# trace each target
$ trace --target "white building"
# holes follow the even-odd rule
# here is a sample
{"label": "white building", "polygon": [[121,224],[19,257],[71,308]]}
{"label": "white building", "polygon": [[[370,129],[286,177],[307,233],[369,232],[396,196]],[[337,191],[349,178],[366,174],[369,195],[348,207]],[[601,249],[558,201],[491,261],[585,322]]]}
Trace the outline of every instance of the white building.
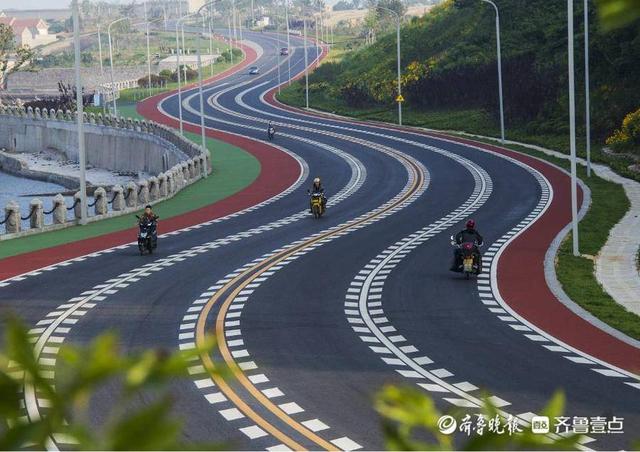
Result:
{"label": "white building", "polygon": [[26,45],[33,47],[47,44],[56,41],[57,39],[55,35],[49,35],[48,30],[48,25],[43,19],[17,19],[14,17],[8,17],[5,15],[0,15],[0,24],[4,24],[10,26],[13,30],[17,46]]}
{"label": "white building", "polygon": [[266,27],[270,25],[270,18],[267,16],[263,16],[255,20],[255,26],[262,28]]}

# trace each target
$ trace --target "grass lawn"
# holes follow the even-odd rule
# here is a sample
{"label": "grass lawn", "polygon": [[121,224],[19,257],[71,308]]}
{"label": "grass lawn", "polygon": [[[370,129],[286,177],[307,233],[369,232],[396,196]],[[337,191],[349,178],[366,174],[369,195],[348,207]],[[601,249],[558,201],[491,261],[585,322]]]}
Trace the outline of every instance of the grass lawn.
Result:
{"label": "grass lawn", "polygon": [[[416,110],[405,104],[403,110],[403,125],[428,128],[432,129],[458,131],[487,136],[500,137],[499,121],[482,109],[456,110]],[[309,103],[311,108],[360,119],[397,123],[397,105],[356,108],[348,106],[341,98],[328,94],[326,87],[310,84]],[[529,132],[524,128],[506,124],[506,139],[542,146],[568,154],[569,150],[568,134],[542,134]],[[640,182],[640,173],[629,170],[634,161],[625,156],[613,157],[604,153],[600,143],[593,142],[591,156],[593,162],[607,164],[620,175]],[[304,81],[297,81],[283,88],[276,98],[286,104],[303,108],[305,104]],[[581,135],[577,135],[577,153],[579,157],[586,157],[586,139]]]}

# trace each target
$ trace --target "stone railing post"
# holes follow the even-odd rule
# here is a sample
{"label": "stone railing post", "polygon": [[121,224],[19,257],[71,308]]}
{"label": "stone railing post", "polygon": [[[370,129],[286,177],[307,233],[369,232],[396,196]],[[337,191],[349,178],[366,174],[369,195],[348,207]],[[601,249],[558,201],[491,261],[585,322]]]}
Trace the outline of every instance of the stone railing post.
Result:
{"label": "stone railing post", "polygon": [[156,201],[159,197],[159,192],[158,179],[155,177],[150,177],[148,181],[149,183],[149,196],[151,201]]}
{"label": "stone railing post", "polygon": [[189,166],[187,162],[183,162],[181,166],[182,166],[183,180],[183,186],[186,186],[188,183],[190,179],[190,177]]}
{"label": "stone railing post", "polygon": [[168,193],[167,184],[167,175],[164,173],[160,173],[158,176],[158,184],[159,198],[163,198],[167,197]]}
{"label": "stone railing post", "polygon": [[145,205],[149,203],[149,189],[148,182],[145,180],[139,182],[139,191],[138,196],[140,204],[144,206]]}
{"label": "stone railing post", "polygon": [[112,190],[113,196],[112,210],[116,211],[120,211],[125,208],[125,204],[123,192],[123,187],[120,185],[115,185]]}
{"label": "stone railing post", "polygon": [[76,192],[74,195],[73,199],[74,203],[73,202],[74,210],[74,216],[77,220],[81,219],[82,213],[82,209],[81,196],[80,192]]}
{"label": "stone railing post", "polygon": [[6,221],[5,226],[5,230],[7,234],[15,233],[20,232],[21,228],[20,207],[18,203],[14,201],[9,201],[5,207],[5,215]]}
{"label": "stone railing post", "polygon": [[94,209],[95,215],[104,215],[108,212],[108,208],[105,189],[102,187],[98,187],[94,193],[94,198],[95,204]]}
{"label": "stone railing post", "polygon": [[129,182],[126,187],[127,193],[126,203],[127,207],[133,208],[137,207],[138,201],[138,192],[136,184],[133,182]]}
{"label": "stone railing post", "polygon": [[198,178],[199,179],[202,175],[200,169],[199,160],[197,157],[193,159],[193,169],[194,177]]}
{"label": "stone railing post", "polygon": [[30,219],[30,229],[39,229],[43,228],[44,224],[44,209],[42,200],[35,198],[30,201],[30,208],[32,213]]}
{"label": "stone railing post", "polygon": [[[61,194],[57,194],[53,199],[53,224],[64,224],[66,221],[66,217],[67,213],[66,204],[64,198]],[[76,211],[76,218],[79,218],[78,213],[80,213],[79,207]],[[78,196],[79,198],[79,192],[73,197]],[[82,204],[78,203],[77,208]]]}

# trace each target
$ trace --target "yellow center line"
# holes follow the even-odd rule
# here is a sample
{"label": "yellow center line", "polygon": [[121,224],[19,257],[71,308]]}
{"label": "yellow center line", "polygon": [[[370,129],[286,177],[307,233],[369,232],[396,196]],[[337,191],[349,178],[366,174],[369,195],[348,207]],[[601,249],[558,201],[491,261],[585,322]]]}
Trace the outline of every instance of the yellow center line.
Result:
{"label": "yellow center line", "polygon": [[[424,175],[418,166],[403,156],[399,156],[412,168],[416,176],[412,185],[405,195],[394,203],[379,212],[370,215],[360,220],[347,224],[336,230],[327,232],[315,238],[287,249],[267,258],[239,274],[217,291],[205,305],[199,316],[196,329],[196,342],[200,345],[204,344],[206,320],[213,307],[225,292],[248,275],[253,274],[232,291],[225,299],[216,318],[215,330],[218,347],[225,362],[234,375],[249,393],[263,406],[287,425],[322,448],[331,451],[338,449],[333,444],[321,438],[309,429],[293,419],[255,387],[236,363],[228,348],[224,332],[224,320],[229,307],[237,295],[252,281],[266,271],[302,249],[357,225],[370,220],[392,209],[406,200],[424,184]],[[209,354],[202,354],[201,358],[205,367],[222,392],[248,417],[287,446],[295,450],[304,450],[304,447],[263,418],[244,402],[216,371],[216,367]]]}

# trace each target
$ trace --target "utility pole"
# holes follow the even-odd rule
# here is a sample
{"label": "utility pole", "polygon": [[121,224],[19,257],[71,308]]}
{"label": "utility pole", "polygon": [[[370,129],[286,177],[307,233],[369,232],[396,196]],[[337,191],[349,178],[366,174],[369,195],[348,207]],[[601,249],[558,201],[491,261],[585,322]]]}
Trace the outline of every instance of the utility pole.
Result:
{"label": "utility pole", "polygon": [[78,144],[79,158],[80,180],[80,197],[81,213],[80,224],[84,226],[87,222],[87,205],[86,182],[86,152],[85,147],[84,124],[83,93],[80,66],[81,61],[80,40],[80,30],[78,4],[78,0],[73,0],[72,8],[74,33],[75,67],[76,91],[76,110],[77,122]]}
{"label": "utility pole", "polygon": [[578,223],[577,194],[576,155],[576,124],[575,101],[575,79],[574,56],[574,15],[573,0],[567,0],[568,18],[568,55],[569,77],[569,94],[570,138],[570,150],[571,162],[570,166],[571,172],[571,204],[572,224],[573,256],[580,256],[579,248]]}

